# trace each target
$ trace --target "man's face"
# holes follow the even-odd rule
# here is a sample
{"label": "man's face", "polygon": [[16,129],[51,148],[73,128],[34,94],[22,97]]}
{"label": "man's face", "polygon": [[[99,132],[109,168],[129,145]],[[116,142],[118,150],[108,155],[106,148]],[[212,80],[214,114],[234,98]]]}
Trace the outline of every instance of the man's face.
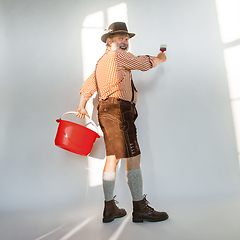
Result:
{"label": "man's face", "polygon": [[112,39],[108,38],[108,42],[111,46],[113,50],[121,49],[122,50],[127,51],[129,46],[129,35],[127,34],[115,34]]}

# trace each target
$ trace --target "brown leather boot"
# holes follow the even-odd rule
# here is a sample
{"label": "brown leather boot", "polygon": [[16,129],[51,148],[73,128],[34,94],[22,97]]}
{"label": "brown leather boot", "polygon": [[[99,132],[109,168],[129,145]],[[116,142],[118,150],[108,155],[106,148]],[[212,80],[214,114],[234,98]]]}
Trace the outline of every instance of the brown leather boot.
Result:
{"label": "brown leather boot", "polygon": [[156,211],[151,207],[148,204],[150,203],[146,200],[146,196],[145,194],[143,200],[137,201],[133,201],[133,206],[132,221],[135,222],[141,222],[145,221],[154,222],[163,221],[169,218],[168,214],[165,212],[160,212]]}
{"label": "brown leather boot", "polygon": [[[113,200],[107,201],[105,201],[105,205],[103,215],[103,222],[106,223],[112,222],[115,218],[119,218],[123,217],[127,214],[125,210],[126,209],[119,209],[116,205],[116,203],[119,203],[114,199]],[[115,198],[116,196],[113,197]]]}

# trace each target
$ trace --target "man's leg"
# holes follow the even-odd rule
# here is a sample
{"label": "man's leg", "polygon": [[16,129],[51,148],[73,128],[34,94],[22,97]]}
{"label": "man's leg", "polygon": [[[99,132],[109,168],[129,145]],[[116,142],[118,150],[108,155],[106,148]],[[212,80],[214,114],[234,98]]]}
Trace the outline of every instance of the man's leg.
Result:
{"label": "man's leg", "polygon": [[131,193],[133,201],[133,214],[132,212],[133,219],[132,217],[133,222],[139,222],[148,221],[153,222],[162,221],[168,219],[168,217],[167,213],[155,211],[153,208],[148,205],[150,203],[146,200],[146,196],[143,196],[143,190],[142,175],[140,165],[140,155],[138,155],[130,158],[126,158],[126,176],[127,180]]}
{"label": "man's leg", "polygon": [[108,201],[113,200],[114,191],[116,176],[116,168],[119,161],[119,159],[116,159],[115,155],[111,155],[106,157],[106,161],[103,173],[103,189],[104,193],[105,201]]}
{"label": "man's leg", "polygon": [[111,155],[106,157],[106,161],[103,173],[103,188],[105,200],[104,204],[105,203],[103,215],[103,222],[107,223],[108,222],[112,222],[115,218],[119,218],[125,216],[127,212],[123,209],[119,209],[116,205],[115,198],[114,200],[113,194],[114,196],[114,191],[116,175],[116,167],[120,159],[116,159],[115,155]]}
{"label": "man's leg", "polygon": [[127,182],[129,186],[130,191],[132,196],[133,201],[139,201],[143,199],[143,186],[142,175],[140,165],[140,156],[142,155],[136,155],[138,156],[127,158],[125,158],[126,162],[126,174]]}

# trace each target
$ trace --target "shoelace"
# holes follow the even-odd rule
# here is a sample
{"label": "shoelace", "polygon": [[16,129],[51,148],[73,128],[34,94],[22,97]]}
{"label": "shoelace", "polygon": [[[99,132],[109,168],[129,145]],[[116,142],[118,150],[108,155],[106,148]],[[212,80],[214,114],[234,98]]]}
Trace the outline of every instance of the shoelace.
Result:
{"label": "shoelace", "polygon": [[154,211],[154,208],[153,208],[149,206],[150,202],[146,199],[147,195],[145,194],[144,193],[143,198],[144,202],[146,203],[146,207],[152,211]]}
{"label": "shoelace", "polygon": [[114,198],[116,198],[116,194],[113,198],[113,199],[116,205],[117,204],[120,203]]}

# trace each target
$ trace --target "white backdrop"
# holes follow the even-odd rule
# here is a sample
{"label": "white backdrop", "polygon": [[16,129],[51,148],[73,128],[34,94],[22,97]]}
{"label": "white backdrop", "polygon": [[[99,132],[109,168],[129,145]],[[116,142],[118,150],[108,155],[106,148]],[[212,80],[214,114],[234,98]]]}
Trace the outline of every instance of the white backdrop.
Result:
{"label": "white backdrop", "polygon": [[[168,43],[167,62],[148,72],[133,72],[134,79],[139,92],[138,108],[139,116],[137,122],[139,141],[142,151],[142,169],[144,180],[144,192],[152,199],[170,202],[208,200],[239,197],[240,185],[238,155],[227,73],[224,58],[224,49],[231,46],[222,43],[215,0],[189,1],[152,0],[151,3],[142,0],[134,1],[113,1],[49,0],[33,1],[29,0],[13,1],[1,0],[0,5],[0,79],[0,99],[1,114],[0,123],[0,211],[11,211],[56,207],[75,206],[90,201],[97,204],[103,200],[102,187],[99,182],[104,162],[104,146],[101,138],[93,148],[93,159],[73,154],[58,148],[53,144],[57,128],[55,120],[65,112],[77,109],[79,98],[78,92],[85,79],[84,73],[94,70],[94,64],[89,63],[86,71],[86,61],[94,62],[104,51],[105,46],[100,40],[103,28],[107,28],[114,16],[109,16],[109,8],[123,3],[125,13],[120,16],[126,18],[130,32],[135,32],[136,36],[131,41],[131,51],[136,55],[144,54],[157,55],[161,43]],[[122,162],[117,179],[116,192],[119,200],[131,200],[125,179],[124,162]],[[93,26],[99,35],[88,37],[94,43],[85,47],[86,31],[92,27],[83,25],[87,17],[100,11],[100,26]],[[91,175],[96,175],[95,184],[91,184]],[[86,51],[89,50],[90,60],[86,60]],[[239,45],[239,39],[234,43]],[[73,115],[69,119],[75,120]]]}

